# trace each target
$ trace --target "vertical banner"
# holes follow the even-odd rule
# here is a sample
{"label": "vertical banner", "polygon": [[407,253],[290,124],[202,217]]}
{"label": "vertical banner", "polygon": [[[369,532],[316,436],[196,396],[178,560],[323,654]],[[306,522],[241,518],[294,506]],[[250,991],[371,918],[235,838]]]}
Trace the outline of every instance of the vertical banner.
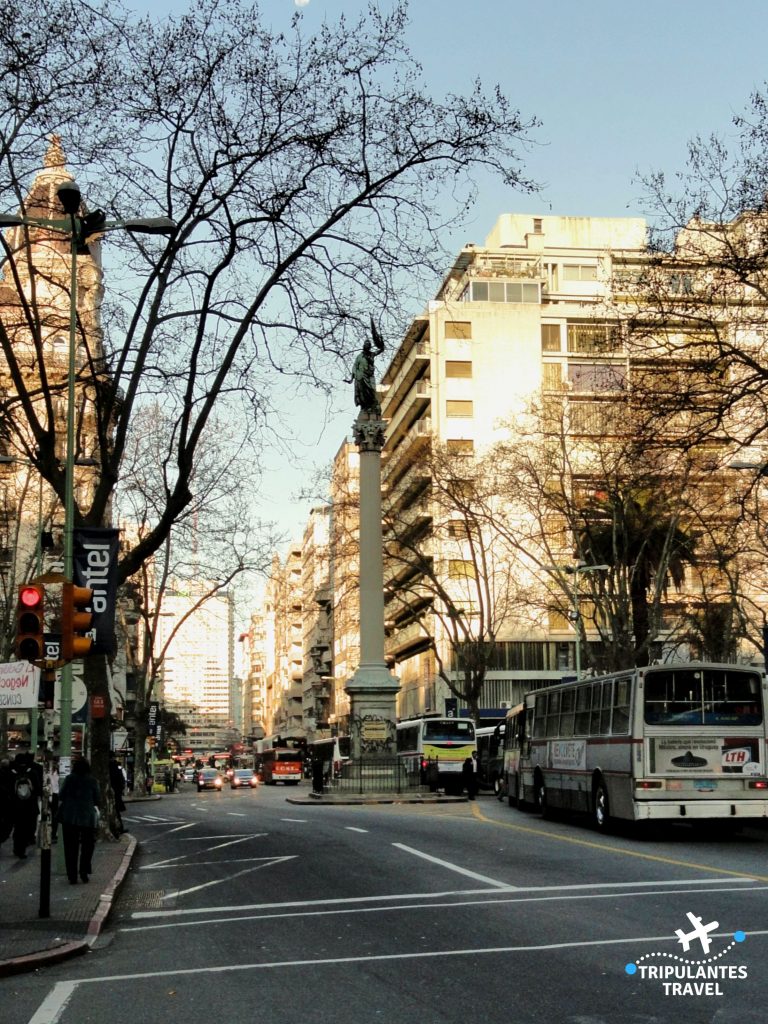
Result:
{"label": "vertical banner", "polygon": [[117,585],[117,561],[119,542],[119,531],[113,528],[81,527],[73,530],[73,583],[93,590],[93,623],[92,632],[94,653],[113,655],[116,651],[115,620]]}

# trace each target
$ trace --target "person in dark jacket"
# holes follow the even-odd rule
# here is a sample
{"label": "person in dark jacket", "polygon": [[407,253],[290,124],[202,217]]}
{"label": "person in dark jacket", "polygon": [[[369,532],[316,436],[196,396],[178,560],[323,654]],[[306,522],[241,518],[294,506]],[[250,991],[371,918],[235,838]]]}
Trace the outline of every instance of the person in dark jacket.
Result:
{"label": "person in dark jacket", "polygon": [[18,752],[10,765],[14,778],[14,791],[12,807],[13,825],[13,853],[20,858],[27,858],[26,849],[36,842],[37,824],[43,789],[43,774],[41,766],[36,763],[31,752]]}
{"label": "person in dark jacket", "polygon": [[113,752],[109,761],[109,777],[110,783],[114,796],[114,802],[117,821],[117,835],[121,834],[124,830],[122,819],[122,813],[126,808],[123,796],[125,788],[125,778],[121,768]]}
{"label": "person in dark jacket", "polygon": [[92,870],[92,860],[95,844],[100,802],[100,791],[96,779],[92,776],[89,762],[82,758],[73,762],[70,774],[64,778],[60,785],[58,816],[62,830],[66,871],[71,884],[77,884],[79,856],[79,878],[87,883]]}
{"label": "person in dark jacket", "polygon": [[10,760],[4,756],[0,761],[0,845],[11,836],[13,828],[13,810],[15,777],[10,765]]}

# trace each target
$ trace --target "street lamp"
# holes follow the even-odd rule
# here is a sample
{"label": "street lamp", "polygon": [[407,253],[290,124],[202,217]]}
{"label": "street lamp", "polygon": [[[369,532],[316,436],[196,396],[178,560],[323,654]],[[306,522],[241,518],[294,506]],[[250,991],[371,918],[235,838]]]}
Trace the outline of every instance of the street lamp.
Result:
{"label": "street lamp", "polygon": [[[133,233],[170,235],[176,231],[176,223],[168,218],[139,218],[109,221],[100,209],[83,216],[78,215],[81,205],[81,190],[74,179],[66,179],[58,186],[57,195],[67,217],[63,219],[38,218],[16,214],[0,214],[0,228],[26,226],[41,227],[68,235],[70,239],[70,296],[65,483],[64,526],[64,576],[72,582],[73,567],[75,403],[77,308],[77,255],[89,253],[86,243],[92,236],[121,228]],[[67,662],[62,668],[60,702],[60,757],[67,759],[71,758],[72,736],[72,678],[71,663]]]}
{"label": "street lamp", "polygon": [[597,564],[589,565],[580,563],[574,566],[565,566],[565,572],[573,575],[572,599],[574,628],[575,632],[576,680],[579,681],[581,677],[581,650],[580,646],[581,634],[580,630],[581,618],[579,606],[579,574],[600,571],[608,571],[611,567],[607,564]]}

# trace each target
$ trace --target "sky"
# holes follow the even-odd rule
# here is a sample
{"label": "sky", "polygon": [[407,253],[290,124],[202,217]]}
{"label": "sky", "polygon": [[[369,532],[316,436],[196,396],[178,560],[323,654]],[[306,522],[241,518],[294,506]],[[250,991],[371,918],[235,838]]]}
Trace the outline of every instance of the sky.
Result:
{"label": "sky", "polygon": [[[446,242],[456,252],[467,242],[482,244],[501,212],[582,216],[644,216],[637,176],[658,169],[672,175],[684,167],[687,141],[697,134],[732,134],[732,117],[745,108],[751,93],[768,81],[768,2],[756,0],[647,0],[642,4],[602,0],[549,0],[548,4],[500,0],[411,0],[407,42],[421,64],[432,95],[468,91],[477,77],[489,88],[497,84],[526,119],[536,116],[542,123],[524,159],[524,172],[543,186],[533,197],[512,192],[493,180],[485,180],[471,223]],[[269,461],[265,482],[265,516],[272,510],[294,537],[300,535],[312,502],[297,498],[315,466],[327,465],[350,431],[355,414],[350,388],[340,382],[339,401],[328,426],[307,429],[291,460],[282,452]],[[343,13],[353,20],[369,6],[360,0],[261,0],[262,17],[272,29],[286,28],[299,11],[308,34]],[[126,0],[136,12],[162,14],[185,9],[187,0]],[[322,402],[313,423],[320,423],[325,406]]]}

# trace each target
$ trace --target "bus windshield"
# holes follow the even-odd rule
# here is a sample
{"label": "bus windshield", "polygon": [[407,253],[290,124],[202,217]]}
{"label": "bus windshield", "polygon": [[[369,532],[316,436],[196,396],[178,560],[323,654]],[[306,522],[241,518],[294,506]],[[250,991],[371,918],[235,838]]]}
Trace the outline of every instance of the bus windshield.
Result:
{"label": "bus windshield", "polygon": [[678,668],[648,673],[645,679],[645,723],[657,725],[757,725],[763,720],[759,674],[753,672],[722,669],[695,669]]}
{"label": "bus windshield", "polygon": [[274,752],[275,760],[282,762],[295,762],[301,760],[301,752],[294,750],[280,750]]}
{"label": "bus windshield", "polygon": [[474,724],[470,721],[465,721],[456,719],[448,720],[443,719],[432,721],[428,720],[424,722],[424,740],[435,742],[448,742],[452,741],[464,743],[474,740]]}

